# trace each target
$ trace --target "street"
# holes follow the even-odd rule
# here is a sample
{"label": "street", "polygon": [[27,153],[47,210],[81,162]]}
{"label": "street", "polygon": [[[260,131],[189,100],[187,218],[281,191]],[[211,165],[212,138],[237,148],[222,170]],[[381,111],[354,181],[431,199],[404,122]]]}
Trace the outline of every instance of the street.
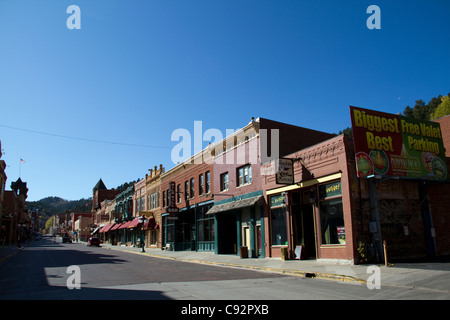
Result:
{"label": "street", "polygon": [[60,238],[44,238],[42,240],[33,242],[20,252],[0,264],[0,300],[117,300],[225,300],[242,301],[275,300],[279,301],[292,300],[372,300],[399,299],[450,299],[449,294],[440,290],[413,290],[399,286],[386,286],[379,290],[375,289],[370,290],[366,285],[328,280],[305,278],[258,271],[184,262],[147,256],[133,253],[111,250],[99,247],[91,247],[78,243],[62,243]]}

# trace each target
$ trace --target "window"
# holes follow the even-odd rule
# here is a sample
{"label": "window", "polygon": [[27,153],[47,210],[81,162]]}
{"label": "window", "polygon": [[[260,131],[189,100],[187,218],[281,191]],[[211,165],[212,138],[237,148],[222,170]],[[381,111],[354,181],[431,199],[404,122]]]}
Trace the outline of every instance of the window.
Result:
{"label": "window", "polygon": [[204,192],[204,178],[203,174],[200,174],[199,177],[199,195],[202,195]]}
{"label": "window", "polygon": [[181,203],[181,184],[178,184],[177,187],[177,203]]}
{"label": "window", "polygon": [[190,197],[193,198],[194,198],[195,182],[194,178],[191,178],[190,181]]}
{"label": "window", "polygon": [[170,198],[169,189],[167,189],[166,192],[166,203],[168,207],[170,204]]}
{"label": "window", "polygon": [[227,172],[220,175],[220,190],[223,191],[228,190],[228,172]]}
{"label": "window", "polygon": [[322,240],[322,245],[346,244],[345,230],[343,214],[341,182],[339,181],[323,184],[318,186],[319,199],[320,221]]}
{"label": "window", "polygon": [[150,230],[149,233],[149,241],[150,243],[148,244],[155,246],[153,245],[157,245],[157,235],[156,230]]}
{"label": "window", "polygon": [[205,189],[205,193],[209,193],[211,189],[210,188],[210,171],[207,171],[205,174],[206,182]]}
{"label": "window", "polygon": [[135,209],[136,213],[140,211],[140,198],[139,198],[135,200]]}
{"label": "window", "polygon": [[198,217],[197,221],[198,225],[198,241],[201,242],[214,242],[215,238],[214,227],[214,217],[210,217],[212,216],[206,214],[208,210],[213,206],[211,205],[212,206],[199,207],[198,212]]}
{"label": "window", "polygon": [[272,244],[275,245],[286,245],[288,244],[287,235],[286,212],[285,208],[279,207],[281,208],[276,208],[271,210],[272,230]]}
{"label": "window", "polygon": [[237,169],[238,185],[239,186],[251,183],[252,179],[251,169],[251,165],[247,165]]}
{"label": "window", "polygon": [[162,194],[162,207],[166,207],[165,200],[165,191],[163,191]]}
{"label": "window", "polygon": [[151,209],[155,209],[157,206],[157,196],[156,192],[150,195],[151,199],[150,207]]}
{"label": "window", "polygon": [[346,244],[345,235],[345,231],[343,215],[342,198],[333,199],[325,201],[321,201],[319,206],[320,208],[321,231],[322,235],[322,244]]}
{"label": "window", "polygon": [[185,195],[185,201],[188,201],[189,199],[189,181],[186,180],[185,183],[185,191],[184,189]]}

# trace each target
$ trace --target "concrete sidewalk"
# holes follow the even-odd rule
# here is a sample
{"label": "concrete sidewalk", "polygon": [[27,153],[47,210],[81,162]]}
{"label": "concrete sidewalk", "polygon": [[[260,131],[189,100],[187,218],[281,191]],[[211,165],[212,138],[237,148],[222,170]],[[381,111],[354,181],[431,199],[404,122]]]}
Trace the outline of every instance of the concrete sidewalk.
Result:
{"label": "concrete sidewalk", "polygon": [[374,283],[374,279],[378,271],[381,286],[393,286],[421,290],[431,290],[450,294],[450,262],[399,263],[388,266],[376,265],[374,270],[371,265],[342,265],[312,260],[288,260],[284,261],[278,258],[271,258],[253,259],[249,258],[243,259],[236,255],[218,255],[208,252],[182,251],[169,251],[153,248],[146,248],[144,253],[140,247],[113,246],[108,244],[102,244],[102,248],[110,250],[117,250],[154,257],[194,263],[208,264],[226,267],[243,268],[289,275],[325,279],[348,282],[363,285]]}

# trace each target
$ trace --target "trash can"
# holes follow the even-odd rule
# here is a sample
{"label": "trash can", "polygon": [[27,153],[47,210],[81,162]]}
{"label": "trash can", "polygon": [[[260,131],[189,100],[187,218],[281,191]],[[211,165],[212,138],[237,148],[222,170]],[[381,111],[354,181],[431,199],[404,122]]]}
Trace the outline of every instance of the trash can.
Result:
{"label": "trash can", "polygon": [[283,247],[282,249],[281,247],[281,258],[284,262],[284,260],[288,260],[288,249],[287,247]]}
{"label": "trash can", "polygon": [[240,258],[248,258],[248,248],[245,246],[241,246],[240,249]]}

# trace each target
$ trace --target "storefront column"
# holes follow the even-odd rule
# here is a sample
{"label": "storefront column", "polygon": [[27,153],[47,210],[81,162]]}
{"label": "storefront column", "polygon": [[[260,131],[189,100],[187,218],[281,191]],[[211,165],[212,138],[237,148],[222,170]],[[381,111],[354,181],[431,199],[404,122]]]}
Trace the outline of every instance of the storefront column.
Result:
{"label": "storefront column", "polygon": [[241,229],[241,215],[242,214],[238,213],[236,215],[236,219],[237,237],[237,255],[241,254],[239,249],[242,245],[241,234],[242,230]]}
{"label": "storefront column", "polygon": [[264,211],[264,206],[260,206],[260,214],[261,232],[261,245],[260,252],[261,250],[260,256],[261,258],[265,258],[265,248],[266,250],[265,241],[265,230]]}
{"label": "storefront column", "polygon": [[295,250],[294,245],[292,229],[291,208],[291,192],[286,192],[285,197],[285,204],[286,220],[288,247],[288,257],[289,259],[293,259]]}
{"label": "storefront column", "polygon": [[219,245],[218,241],[219,241],[218,227],[218,223],[217,214],[214,214],[214,236],[215,234],[214,241],[214,251],[216,255],[220,253],[218,251]]}
{"label": "storefront column", "polygon": [[251,256],[249,257],[253,258],[257,257],[256,248],[256,237],[255,218],[255,206],[252,206],[250,209],[250,246]]}

